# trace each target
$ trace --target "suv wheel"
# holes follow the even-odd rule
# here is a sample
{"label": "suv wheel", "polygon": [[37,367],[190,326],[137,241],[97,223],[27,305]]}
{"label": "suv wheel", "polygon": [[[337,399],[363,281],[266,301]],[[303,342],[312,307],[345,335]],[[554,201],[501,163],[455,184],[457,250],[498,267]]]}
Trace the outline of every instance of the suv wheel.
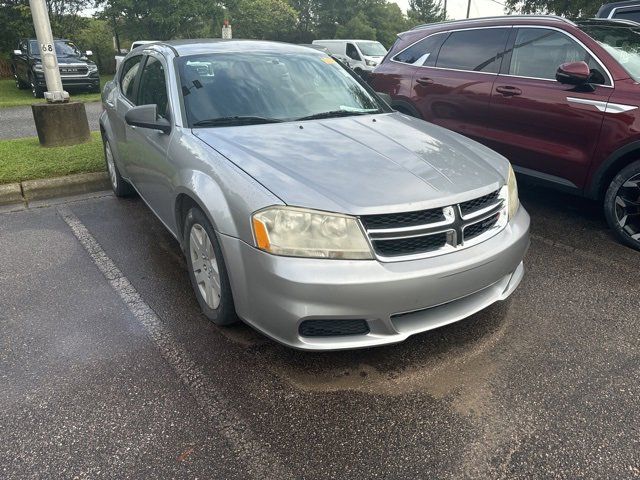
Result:
{"label": "suv wheel", "polygon": [[238,321],[235,309],[225,263],[213,228],[206,216],[199,208],[195,207],[190,209],[185,218],[183,235],[184,241],[184,246],[190,279],[198,302],[204,315],[215,324],[221,326],[230,325]]}
{"label": "suv wheel", "polygon": [[30,84],[32,92],[34,98],[43,98],[44,96],[44,89],[36,84],[32,77],[30,77]]}
{"label": "suv wheel", "polygon": [[606,193],[605,200],[605,215],[610,226],[621,242],[640,251],[640,161],[636,161],[623,169],[615,176]]}
{"label": "suv wheel", "polygon": [[129,183],[123,179],[115,163],[115,161],[109,141],[103,138],[103,142],[105,159],[112,189],[114,193],[117,197],[124,197],[132,195],[134,193],[133,189]]}
{"label": "suv wheel", "polygon": [[28,85],[24,84],[16,75],[15,78],[16,87],[21,90],[28,88]]}

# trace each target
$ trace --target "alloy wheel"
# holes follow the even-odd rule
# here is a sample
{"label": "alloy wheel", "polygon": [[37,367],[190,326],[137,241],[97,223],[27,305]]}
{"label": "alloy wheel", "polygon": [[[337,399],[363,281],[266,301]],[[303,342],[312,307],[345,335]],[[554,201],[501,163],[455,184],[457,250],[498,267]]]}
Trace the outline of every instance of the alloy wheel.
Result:
{"label": "alloy wheel", "polygon": [[615,213],[618,224],[622,230],[634,240],[640,241],[640,173],[625,181],[618,191],[615,198]]}
{"label": "alloy wheel", "polygon": [[117,190],[118,186],[117,174],[113,156],[110,146],[109,142],[105,142],[105,154],[107,166],[108,171],[111,183],[114,190]]}
{"label": "alloy wheel", "polygon": [[220,305],[221,293],[221,284],[219,267],[211,240],[202,225],[195,222],[191,228],[189,239],[189,252],[193,271],[197,287],[201,296],[204,300],[208,307],[215,310]]}

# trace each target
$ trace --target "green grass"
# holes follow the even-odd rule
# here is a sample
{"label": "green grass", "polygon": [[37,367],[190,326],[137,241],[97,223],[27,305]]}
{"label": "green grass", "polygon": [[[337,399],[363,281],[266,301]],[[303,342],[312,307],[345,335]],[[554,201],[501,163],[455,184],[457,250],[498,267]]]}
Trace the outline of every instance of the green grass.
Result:
{"label": "green grass", "polygon": [[[37,99],[33,98],[32,93],[30,89],[25,90],[21,90],[16,87],[14,78],[8,79],[0,79],[0,108],[20,106],[27,106],[36,103],[44,102],[44,99]],[[84,102],[100,101],[101,97],[101,93],[92,93],[77,91],[70,91],[70,100]],[[101,75],[101,88],[108,81],[112,79],[114,75]]]}
{"label": "green grass", "polygon": [[83,144],[71,146],[45,148],[41,147],[37,138],[28,138],[0,141],[0,184],[12,183],[35,179],[50,178],[72,174],[101,171],[105,169],[102,145],[99,132],[92,132],[90,141]]}

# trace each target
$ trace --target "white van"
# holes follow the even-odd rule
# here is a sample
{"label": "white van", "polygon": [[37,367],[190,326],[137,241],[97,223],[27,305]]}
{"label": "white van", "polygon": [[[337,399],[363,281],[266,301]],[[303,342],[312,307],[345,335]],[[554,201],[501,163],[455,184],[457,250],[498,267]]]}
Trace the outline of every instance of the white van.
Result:
{"label": "white van", "polygon": [[327,48],[332,55],[343,61],[359,74],[366,72],[370,72],[380,63],[387,52],[386,48],[379,42],[368,40],[313,40],[313,44]]}

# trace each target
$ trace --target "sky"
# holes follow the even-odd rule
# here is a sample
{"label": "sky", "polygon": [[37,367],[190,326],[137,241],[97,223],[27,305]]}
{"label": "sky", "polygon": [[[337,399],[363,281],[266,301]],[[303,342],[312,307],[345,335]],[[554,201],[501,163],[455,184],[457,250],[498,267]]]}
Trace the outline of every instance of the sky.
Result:
{"label": "sky", "polygon": [[[478,17],[500,15],[504,14],[503,0],[471,0],[470,17]],[[453,19],[459,19],[466,18],[467,0],[447,0],[447,17]],[[410,0],[393,0],[406,12]]]}

